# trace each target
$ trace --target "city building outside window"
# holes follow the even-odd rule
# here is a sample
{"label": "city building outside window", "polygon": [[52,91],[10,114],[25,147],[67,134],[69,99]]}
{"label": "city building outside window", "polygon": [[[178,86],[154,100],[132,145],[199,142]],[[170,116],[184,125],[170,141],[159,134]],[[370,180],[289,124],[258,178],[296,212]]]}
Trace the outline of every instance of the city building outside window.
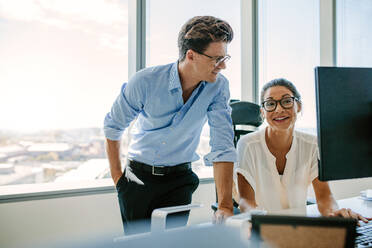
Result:
{"label": "city building outside window", "polygon": [[[110,177],[104,146],[104,136],[102,130],[104,116],[109,110],[114,100],[119,93],[122,83],[128,80],[128,1],[105,1],[101,0],[83,1],[51,1],[47,0],[33,1],[10,1],[0,0],[0,7],[0,163],[0,185],[35,183],[81,181]],[[127,139],[123,139],[123,156],[125,156],[127,147]]]}

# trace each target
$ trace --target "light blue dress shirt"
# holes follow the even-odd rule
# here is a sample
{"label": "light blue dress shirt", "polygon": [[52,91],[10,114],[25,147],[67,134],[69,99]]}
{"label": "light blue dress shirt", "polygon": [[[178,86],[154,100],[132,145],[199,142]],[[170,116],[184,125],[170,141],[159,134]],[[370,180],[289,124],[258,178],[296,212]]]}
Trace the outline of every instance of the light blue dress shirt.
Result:
{"label": "light blue dress shirt", "polygon": [[171,64],[147,68],[136,73],[127,83],[123,84],[120,94],[114,103],[111,110],[106,116],[104,122],[104,132],[107,139],[114,140],[120,140],[124,130],[137,117],[131,133],[132,137],[127,158],[155,166],[170,166],[186,162],[192,162],[200,159],[196,152],[203,126],[208,119],[210,128],[210,140],[211,152],[204,157],[205,164],[210,166],[214,162],[222,161],[235,162],[237,157],[233,142],[233,131],[231,117],[231,109],[228,103],[229,95],[228,80],[219,73],[216,82],[211,83],[203,81],[196,88],[185,104],[183,101],[181,84],[178,71],[178,61]]}

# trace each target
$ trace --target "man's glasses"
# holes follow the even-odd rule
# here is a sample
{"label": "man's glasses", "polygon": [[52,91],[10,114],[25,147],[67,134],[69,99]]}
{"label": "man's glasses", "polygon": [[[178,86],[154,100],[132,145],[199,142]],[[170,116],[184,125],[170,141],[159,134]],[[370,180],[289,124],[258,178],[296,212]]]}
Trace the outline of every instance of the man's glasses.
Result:
{"label": "man's glasses", "polygon": [[294,102],[295,100],[298,101],[298,98],[291,96],[293,97],[285,97],[279,100],[274,100],[272,99],[262,102],[262,107],[268,112],[273,112],[277,107],[278,102],[279,102],[283,109],[290,109],[294,106]]}
{"label": "man's glasses", "polygon": [[210,56],[201,52],[196,52],[207,57],[215,61],[215,65],[214,66],[216,67],[220,65],[220,64],[224,62],[226,63],[231,57],[230,55],[220,56]]}

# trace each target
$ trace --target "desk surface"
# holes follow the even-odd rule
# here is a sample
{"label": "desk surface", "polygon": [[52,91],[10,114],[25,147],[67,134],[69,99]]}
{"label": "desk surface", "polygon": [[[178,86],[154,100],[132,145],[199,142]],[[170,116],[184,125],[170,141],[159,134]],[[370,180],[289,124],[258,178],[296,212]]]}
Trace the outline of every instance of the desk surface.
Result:
{"label": "desk surface", "polygon": [[[355,197],[339,200],[337,202],[340,208],[349,208],[355,212],[356,212],[366,217],[371,217],[372,219],[372,201],[367,201],[358,196],[359,197]],[[315,203],[314,205],[309,205],[303,208],[288,209],[284,210],[276,211],[269,212],[269,214],[292,215],[299,215],[316,216],[320,216],[320,214]]]}

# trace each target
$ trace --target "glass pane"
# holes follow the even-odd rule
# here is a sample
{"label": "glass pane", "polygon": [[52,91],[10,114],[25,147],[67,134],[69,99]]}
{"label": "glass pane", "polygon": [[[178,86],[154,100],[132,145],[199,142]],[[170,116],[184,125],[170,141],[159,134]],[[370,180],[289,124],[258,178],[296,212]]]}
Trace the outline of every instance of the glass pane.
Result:
{"label": "glass pane", "polygon": [[315,133],[316,123],[315,91],[314,74],[314,67],[319,65],[319,1],[297,0],[285,0],[277,1],[261,0],[259,4],[259,90],[261,90],[262,86],[269,81],[276,78],[286,78],[295,84],[301,94],[303,103],[302,115],[297,122],[297,128],[303,129]]}
{"label": "glass pane", "polygon": [[[198,15],[212,15],[227,21],[232,26],[234,33],[234,39],[228,47],[228,53],[232,57],[227,63],[227,68],[221,72],[230,80],[230,88],[231,98],[240,99],[241,66],[240,63],[241,54],[240,43],[240,0],[233,0],[229,2],[228,12],[226,9],[226,1],[207,0],[203,1],[189,0],[178,1],[166,0],[148,0],[146,4],[147,8],[146,43],[146,66],[152,66],[166,64],[176,61],[178,57],[177,37],[182,25],[191,18]],[[178,9],[183,11],[168,11],[165,13],[164,9]]]}
{"label": "glass pane", "polygon": [[337,65],[340,66],[367,67],[372,67],[372,33],[370,29],[372,25],[372,1],[368,0],[360,0],[356,1],[348,0],[338,0],[337,5]]}
{"label": "glass pane", "polygon": [[114,100],[119,93],[122,83],[127,80],[128,32],[128,10],[127,1],[108,1],[96,0],[87,2],[59,0],[53,1],[26,1],[0,1],[0,129],[0,185],[11,184],[48,182],[75,179],[79,180],[92,179],[108,176],[108,162],[105,158],[104,141],[102,130],[104,116],[109,111]]}
{"label": "glass pane", "polygon": [[[241,80],[241,67],[240,28],[240,0],[235,0],[229,1],[227,10],[226,1],[217,0],[207,0],[203,1],[189,0],[178,1],[166,0],[148,0],[146,3],[147,8],[146,43],[147,55],[146,60],[147,66],[152,66],[171,63],[178,59],[177,37],[182,25],[191,18],[198,15],[212,15],[227,21],[232,27],[234,31],[234,38],[232,42],[228,47],[228,53],[232,57],[227,63],[227,68],[221,72],[227,77],[230,83],[230,90],[231,98],[236,99],[240,99],[241,92],[240,88]],[[207,123],[203,129],[200,143],[197,152],[202,157],[210,151],[209,144],[209,129]],[[212,176],[212,170],[201,165],[203,164],[202,159],[192,164],[200,177]],[[166,15],[164,10],[183,10],[181,11],[166,11]]]}

